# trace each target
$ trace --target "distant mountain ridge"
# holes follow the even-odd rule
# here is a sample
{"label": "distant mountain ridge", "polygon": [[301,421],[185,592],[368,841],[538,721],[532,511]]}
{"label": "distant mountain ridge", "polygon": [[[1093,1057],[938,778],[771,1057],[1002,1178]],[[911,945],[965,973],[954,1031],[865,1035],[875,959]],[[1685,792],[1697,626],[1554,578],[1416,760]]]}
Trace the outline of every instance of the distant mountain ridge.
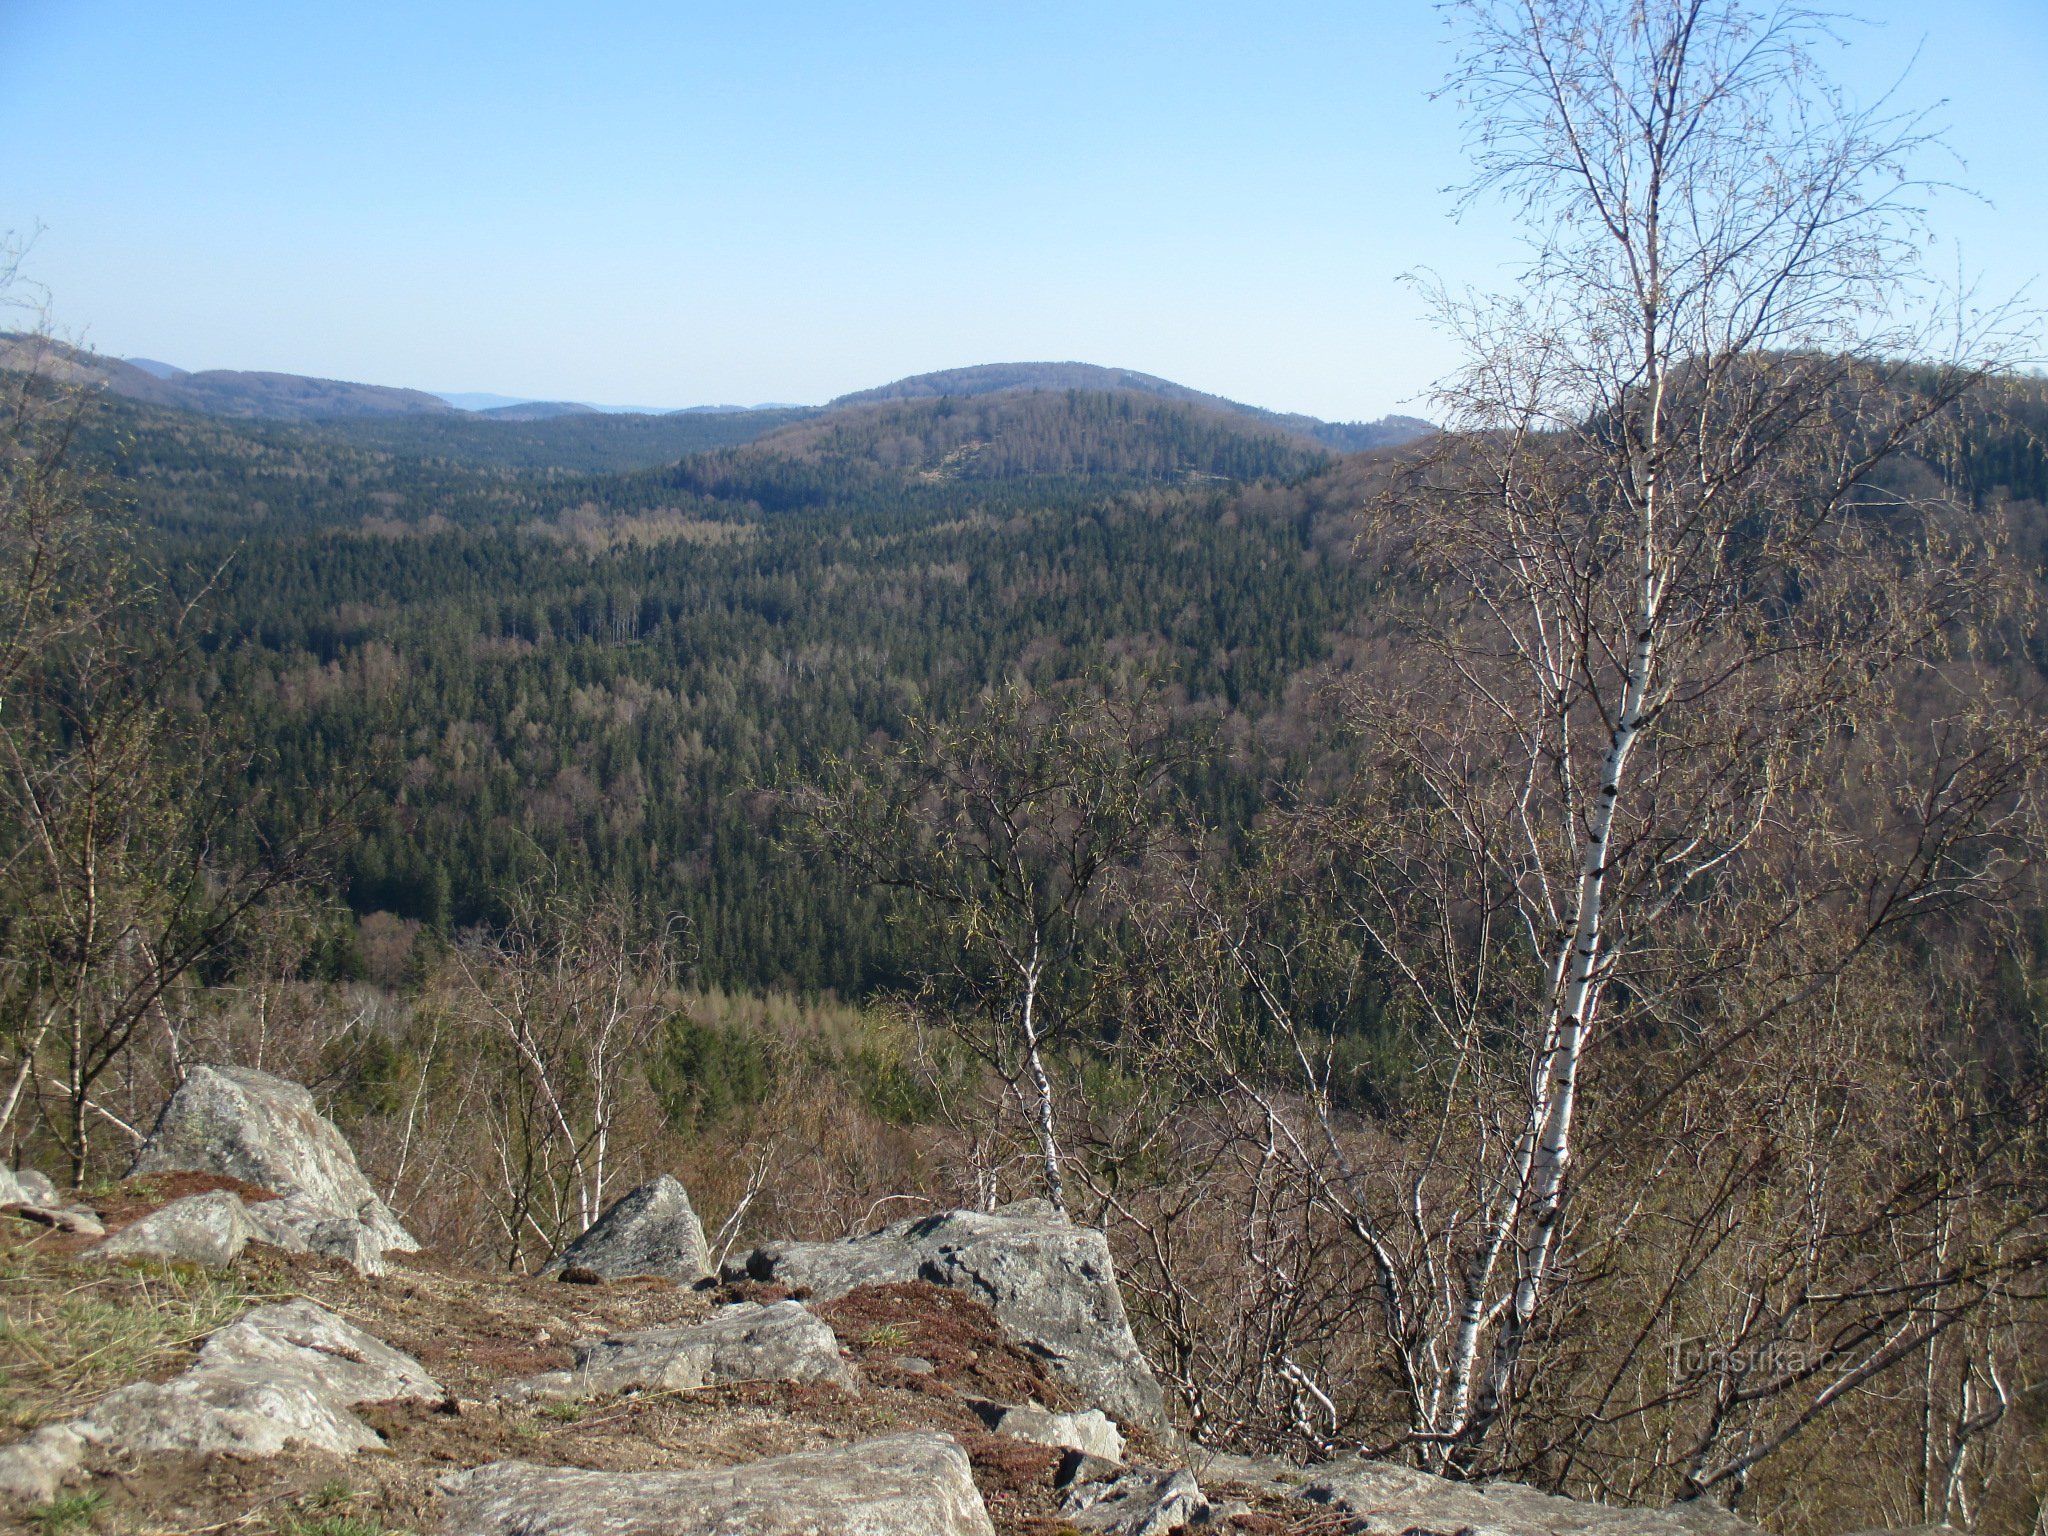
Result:
{"label": "distant mountain ridge", "polygon": [[215,370],[187,372],[154,360],[123,361],[33,336],[0,334],[0,369],[23,371],[40,368],[52,377],[74,385],[98,386],[131,400],[219,417],[309,420],[330,418],[454,414],[455,408],[424,391],[276,373]]}
{"label": "distant mountain ridge", "polygon": [[[576,402],[527,399],[482,393],[452,394],[270,372],[230,370],[188,371],[158,360],[113,358],[35,336],[0,333],[0,371],[38,368],[66,383],[95,386],[137,402],[218,417],[292,421],[436,418],[452,422],[540,422],[572,417],[620,414],[619,410]],[[1035,392],[1139,395],[1222,414],[1259,430],[1280,433],[1342,454],[1395,446],[1435,432],[1436,428],[1417,417],[1393,415],[1371,422],[1329,422],[1303,414],[1266,410],[1133,370],[1075,362],[1026,362],[980,365],[918,375],[838,397],[820,411],[826,415],[886,404]],[[703,405],[659,415],[749,415],[811,408]]]}
{"label": "distant mountain ridge", "polygon": [[591,406],[573,402],[522,401],[505,405],[481,408],[474,413],[490,419],[509,421],[526,421],[549,420],[567,416],[598,414]]}
{"label": "distant mountain ridge", "polygon": [[1372,422],[1331,423],[1304,414],[1275,412],[1188,387],[1163,378],[1131,370],[1068,361],[989,364],[917,375],[833,399],[829,409],[884,401],[936,397],[968,397],[1022,390],[1130,391],[1231,412],[1317,442],[1343,453],[1397,445],[1436,432],[1435,425],[1414,416],[1391,415]]}

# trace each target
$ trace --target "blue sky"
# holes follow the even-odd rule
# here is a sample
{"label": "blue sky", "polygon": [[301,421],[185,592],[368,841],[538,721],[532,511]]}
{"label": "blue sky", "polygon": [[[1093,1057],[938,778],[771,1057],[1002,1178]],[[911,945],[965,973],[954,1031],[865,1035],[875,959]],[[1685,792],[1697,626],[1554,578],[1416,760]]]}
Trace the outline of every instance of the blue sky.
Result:
{"label": "blue sky", "polygon": [[[1142,369],[1258,404],[1350,419],[1410,408],[1449,359],[1398,276],[1418,266],[1497,283],[1510,256],[1496,219],[1453,221],[1442,189],[1461,175],[1455,109],[1426,97],[1448,61],[1440,19],[1426,0],[1269,3],[789,4],[124,3],[107,0],[0,0],[0,229],[41,229],[28,261],[61,329],[108,351],[203,367],[264,368],[430,388],[653,404],[818,400],[909,373],[987,361],[1071,358]],[[1940,210],[1967,267],[2002,292],[2048,269],[2048,0],[1867,0],[1836,74],[1866,96],[1888,85],[1918,49],[1908,97],[1947,100],[1948,135],[1990,208],[1949,197]]]}

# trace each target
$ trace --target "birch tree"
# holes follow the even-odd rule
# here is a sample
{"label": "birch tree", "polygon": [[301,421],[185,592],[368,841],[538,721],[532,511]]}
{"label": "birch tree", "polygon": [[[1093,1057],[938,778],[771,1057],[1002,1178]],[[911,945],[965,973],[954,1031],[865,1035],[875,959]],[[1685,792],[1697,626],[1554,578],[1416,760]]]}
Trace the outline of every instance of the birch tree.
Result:
{"label": "birch tree", "polygon": [[[1926,190],[1910,169],[1930,142],[1918,117],[1853,106],[1818,70],[1824,20],[1797,7],[1762,13],[1737,0],[1466,0],[1450,7],[1464,43],[1449,89],[1466,110],[1475,173],[1467,198],[1503,198],[1530,242],[1516,291],[1496,297],[1425,286],[1465,360],[1436,396],[1447,431],[1371,512],[1362,548],[1387,571],[1404,617],[1337,690],[1364,765],[1348,805],[1296,818],[1295,869],[1324,865],[1334,919],[1424,1043],[1413,1134],[1372,1165],[1339,1133],[1328,1046],[1296,1009],[1299,929],[1280,939],[1193,891],[1207,929],[1296,1070],[1297,1099],[1212,1054],[1372,1259],[1387,1366],[1409,1416],[1390,1444],[1445,1472],[1499,1467],[1535,1342],[1552,1336],[1574,1272],[1573,1195],[1607,1148],[1587,1097],[1599,1074],[1669,1073],[1672,1085],[1797,1013],[1896,932],[2001,896],[2030,857],[2039,729],[1993,685],[1973,640],[2001,602],[1995,544],[1933,470],[1955,405],[2004,362],[2010,316],[1943,306],[1921,274]],[[1690,1488],[1726,1492],[1733,1462]]]}
{"label": "birch tree", "polygon": [[609,897],[582,904],[546,888],[519,893],[511,920],[501,931],[469,933],[451,956],[453,1015],[475,1035],[490,1087],[490,1161],[477,1167],[503,1234],[507,1264],[516,1268],[533,1246],[548,1257],[597,1219],[615,1191],[621,1157],[615,1142],[622,1109],[642,1087],[647,1055],[668,1008],[680,967],[688,958],[687,936],[675,919],[650,936],[623,900]]}

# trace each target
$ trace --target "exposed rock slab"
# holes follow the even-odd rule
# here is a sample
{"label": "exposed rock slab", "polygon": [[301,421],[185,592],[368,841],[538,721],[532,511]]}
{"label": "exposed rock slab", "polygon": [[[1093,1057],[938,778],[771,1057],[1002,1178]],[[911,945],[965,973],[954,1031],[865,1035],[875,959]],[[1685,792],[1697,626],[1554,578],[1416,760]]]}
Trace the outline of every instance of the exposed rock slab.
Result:
{"label": "exposed rock slab", "polygon": [[329,1253],[369,1270],[380,1268],[384,1251],[416,1251],[419,1246],[369,1184],[341,1133],[317,1110],[305,1088],[251,1068],[194,1066],[164,1108],[130,1170],[131,1176],[171,1169],[223,1174],[279,1192],[280,1200],[262,1202],[249,1212],[266,1242],[291,1250]]}
{"label": "exposed rock slab", "polygon": [[415,1361],[308,1300],[257,1308],[210,1337],[191,1370],[165,1384],[139,1383],[111,1395],[72,1426],[85,1440],[137,1452],[222,1450],[258,1455],[276,1454],[291,1443],[346,1454],[379,1445],[376,1435],[346,1410],[357,1403],[403,1398],[433,1400],[443,1395],[437,1382]]}
{"label": "exposed rock slab", "polygon": [[55,1488],[92,1445],[134,1454],[225,1451],[248,1455],[275,1455],[292,1445],[347,1454],[381,1445],[377,1435],[347,1410],[358,1403],[399,1398],[438,1400],[442,1390],[418,1363],[311,1301],[301,1301],[257,1308],[210,1337],[192,1368],[167,1383],[137,1383],[121,1389],[66,1426],[49,1426],[27,1440],[0,1449],[0,1488],[34,1485]]}
{"label": "exposed rock slab", "polygon": [[769,1304],[741,1303],[721,1308],[704,1322],[636,1331],[577,1346],[575,1367],[516,1381],[502,1391],[508,1397],[590,1397],[634,1390],[691,1390],[710,1385],[764,1380],[829,1381],[851,1389],[855,1379],[831,1328],[799,1302],[783,1301]]}
{"label": "exposed rock slab", "polygon": [[112,1394],[73,1427],[89,1443],[135,1454],[179,1452],[230,1452],[254,1456],[277,1455],[292,1444],[347,1455],[378,1445],[377,1436],[332,1398],[300,1378],[266,1379],[260,1372],[238,1371],[183,1376],[165,1384],[138,1383]]}
{"label": "exposed rock slab", "polygon": [[688,1282],[708,1277],[713,1270],[703,1228],[683,1185],[671,1176],[664,1175],[629,1192],[602,1213],[587,1231],[546,1266],[542,1273],[557,1273],[572,1267],[609,1279],[653,1274]]}
{"label": "exposed rock slab", "polygon": [[1448,1481],[1417,1470],[1379,1463],[1357,1462],[1336,1473],[1330,1467],[1310,1468],[1303,1498],[1351,1519],[1341,1529],[1359,1536],[1399,1536],[1414,1530],[1448,1533],[1470,1531],[1476,1536],[1756,1536],[1757,1528],[1722,1509],[1706,1504],[1676,1505],[1661,1509],[1609,1506],[1550,1495],[1516,1482],[1473,1484]]}
{"label": "exposed rock slab", "polygon": [[723,1470],[610,1473],[502,1462],[451,1477],[443,1485],[450,1493],[442,1518],[443,1536],[820,1536],[993,1536],[993,1528],[962,1449],[945,1434],[913,1433],[824,1450],[805,1452]]}
{"label": "exposed rock slab", "polygon": [[93,1250],[94,1255],[105,1259],[151,1258],[220,1268],[232,1263],[249,1241],[261,1235],[239,1197],[228,1191],[216,1191],[177,1199],[128,1225]]}
{"label": "exposed rock slab", "polygon": [[833,1299],[861,1286],[919,1280],[965,1290],[991,1306],[1004,1328],[1045,1360],[1052,1374],[1085,1400],[1127,1422],[1158,1428],[1166,1423],[1162,1392],[1132,1333],[1116,1282],[1106,1239],[1100,1230],[1070,1223],[1039,1201],[995,1212],[954,1211],[894,1224],[866,1236],[825,1243],[793,1243],[764,1246],[724,1266],[727,1280],[753,1279],[804,1288],[819,1299]]}
{"label": "exposed rock slab", "polygon": [[1106,1536],[1164,1536],[1177,1527],[1208,1522],[1211,1514],[1210,1505],[1192,1474],[1183,1469],[1133,1469],[1101,1480],[1079,1483],[1070,1489],[1062,1505],[1062,1517],[1076,1529]]}
{"label": "exposed rock slab", "polygon": [[366,1275],[382,1275],[388,1270],[384,1259],[386,1245],[374,1224],[352,1219],[327,1217],[287,1201],[265,1201],[246,1208],[261,1241],[289,1252],[317,1254],[338,1259]]}
{"label": "exposed rock slab", "polygon": [[242,1368],[262,1370],[274,1378],[288,1375],[303,1376],[345,1405],[396,1399],[439,1400],[443,1389],[416,1360],[351,1324],[336,1313],[307,1299],[255,1308],[207,1339],[191,1374]]}
{"label": "exposed rock slab", "polygon": [[1098,1409],[1075,1413],[1054,1413],[1032,1404],[1003,1409],[993,1416],[992,1428],[996,1433],[1053,1447],[1076,1451],[1109,1463],[1121,1463],[1124,1453],[1124,1439],[1112,1421]]}

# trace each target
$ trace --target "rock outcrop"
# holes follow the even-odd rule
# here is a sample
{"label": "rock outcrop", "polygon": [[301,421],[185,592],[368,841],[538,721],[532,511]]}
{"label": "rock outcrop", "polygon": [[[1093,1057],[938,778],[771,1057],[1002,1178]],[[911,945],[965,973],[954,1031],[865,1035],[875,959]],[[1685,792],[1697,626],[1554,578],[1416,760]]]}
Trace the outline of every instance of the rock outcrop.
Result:
{"label": "rock outcrop", "polygon": [[709,1276],[712,1268],[704,1232],[683,1185],[671,1176],[664,1175],[629,1192],[602,1213],[586,1232],[546,1266],[542,1273],[560,1273],[574,1268],[608,1280],[640,1275],[658,1275],[690,1283]]}
{"label": "rock outcrop", "polygon": [[27,1205],[53,1207],[61,1203],[55,1184],[46,1176],[32,1169],[9,1169],[0,1165],[0,1205]]}
{"label": "rock outcrop", "polygon": [[1609,1506],[1550,1495],[1516,1482],[1458,1483],[1395,1465],[1360,1461],[1311,1469],[1302,1487],[1302,1499],[1348,1521],[1337,1528],[1361,1536],[1400,1536],[1413,1530],[1472,1533],[1476,1536],[1758,1536],[1757,1528],[1725,1510],[1706,1504],[1676,1505],[1661,1509]]}
{"label": "rock outcrop", "polygon": [[326,1253],[374,1273],[386,1251],[416,1252],[418,1245],[365,1179],[349,1146],[332,1123],[319,1114],[305,1088],[251,1068],[196,1066],[169,1100],[130,1169],[131,1176],[174,1169],[223,1174],[279,1192],[280,1198],[247,1208],[264,1241],[291,1251]]}
{"label": "rock outcrop", "polygon": [[861,1286],[918,1280],[966,1290],[991,1306],[1006,1330],[1044,1359],[1055,1378],[1092,1404],[1129,1423],[1160,1429],[1166,1422],[1162,1392],[1133,1335],[1117,1287],[1106,1238],[1098,1229],[1071,1224],[1042,1202],[1026,1202],[994,1212],[954,1211],[894,1224],[869,1235],[832,1242],[767,1245],[726,1264],[724,1278],[779,1283],[821,1299],[833,1299]]}
{"label": "rock outcrop", "polygon": [[1062,1515],[1077,1530],[1107,1536],[1163,1536],[1181,1526],[1207,1523],[1213,1511],[1193,1475],[1183,1469],[1132,1469],[1094,1480],[1078,1481],[1071,1486],[1062,1505]]}
{"label": "rock outcrop", "polygon": [[1106,1463],[1121,1463],[1124,1453],[1124,1439],[1112,1421],[1098,1409],[1075,1413],[1054,1413],[1033,1404],[1004,1408],[984,1416],[992,1419],[991,1428],[997,1433],[1048,1446],[1080,1452]]}
{"label": "rock outcrop", "polygon": [[508,1397],[589,1397],[642,1389],[694,1390],[709,1385],[772,1380],[805,1382],[828,1381],[849,1389],[856,1383],[852,1369],[841,1356],[833,1330],[798,1302],[783,1301],[770,1304],[740,1303],[718,1309],[710,1319],[697,1324],[641,1330],[577,1346],[574,1368],[546,1373],[509,1385],[502,1394]]}
{"label": "rock outcrop", "polygon": [[133,1222],[91,1250],[96,1256],[107,1259],[148,1258],[220,1268],[232,1263],[248,1242],[262,1235],[238,1196],[224,1190],[180,1198]]}
{"label": "rock outcrop", "polygon": [[292,1444],[346,1455],[378,1446],[378,1437],[348,1410],[359,1403],[402,1398],[436,1400],[442,1390],[418,1363],[310,1301],[299,1301],[256,1308],[209,1338],[192,1367],[167,1383],[139,1382],[119,1390],[67,1425],[47,1426],[25,1441],[0,1449],[0,1487],[28,1497],[47,1497],[93,1446],[134,1454],[215,1451],[258,1456],[278,1454]]}
{"label": "rock outcrop", "polygon": [[800,1453],[721,1470],[610,1473],[502,1461],[448,1478],[441,1528],[446,1536],[783,1536],[812,1536],[826,1531],[852,1536],[993,1536],[993,1528],[964,1452],[949,1436],[925,1432]]}
{"label": "rock outcrop", "polygon": [[54,1182],[47,1176],[33,1169],[14,1170],[13,1176],[19,1187],[26,1195],[29,1202],[42,1205],[55,1205],[60,1203],[60,1194]]}

